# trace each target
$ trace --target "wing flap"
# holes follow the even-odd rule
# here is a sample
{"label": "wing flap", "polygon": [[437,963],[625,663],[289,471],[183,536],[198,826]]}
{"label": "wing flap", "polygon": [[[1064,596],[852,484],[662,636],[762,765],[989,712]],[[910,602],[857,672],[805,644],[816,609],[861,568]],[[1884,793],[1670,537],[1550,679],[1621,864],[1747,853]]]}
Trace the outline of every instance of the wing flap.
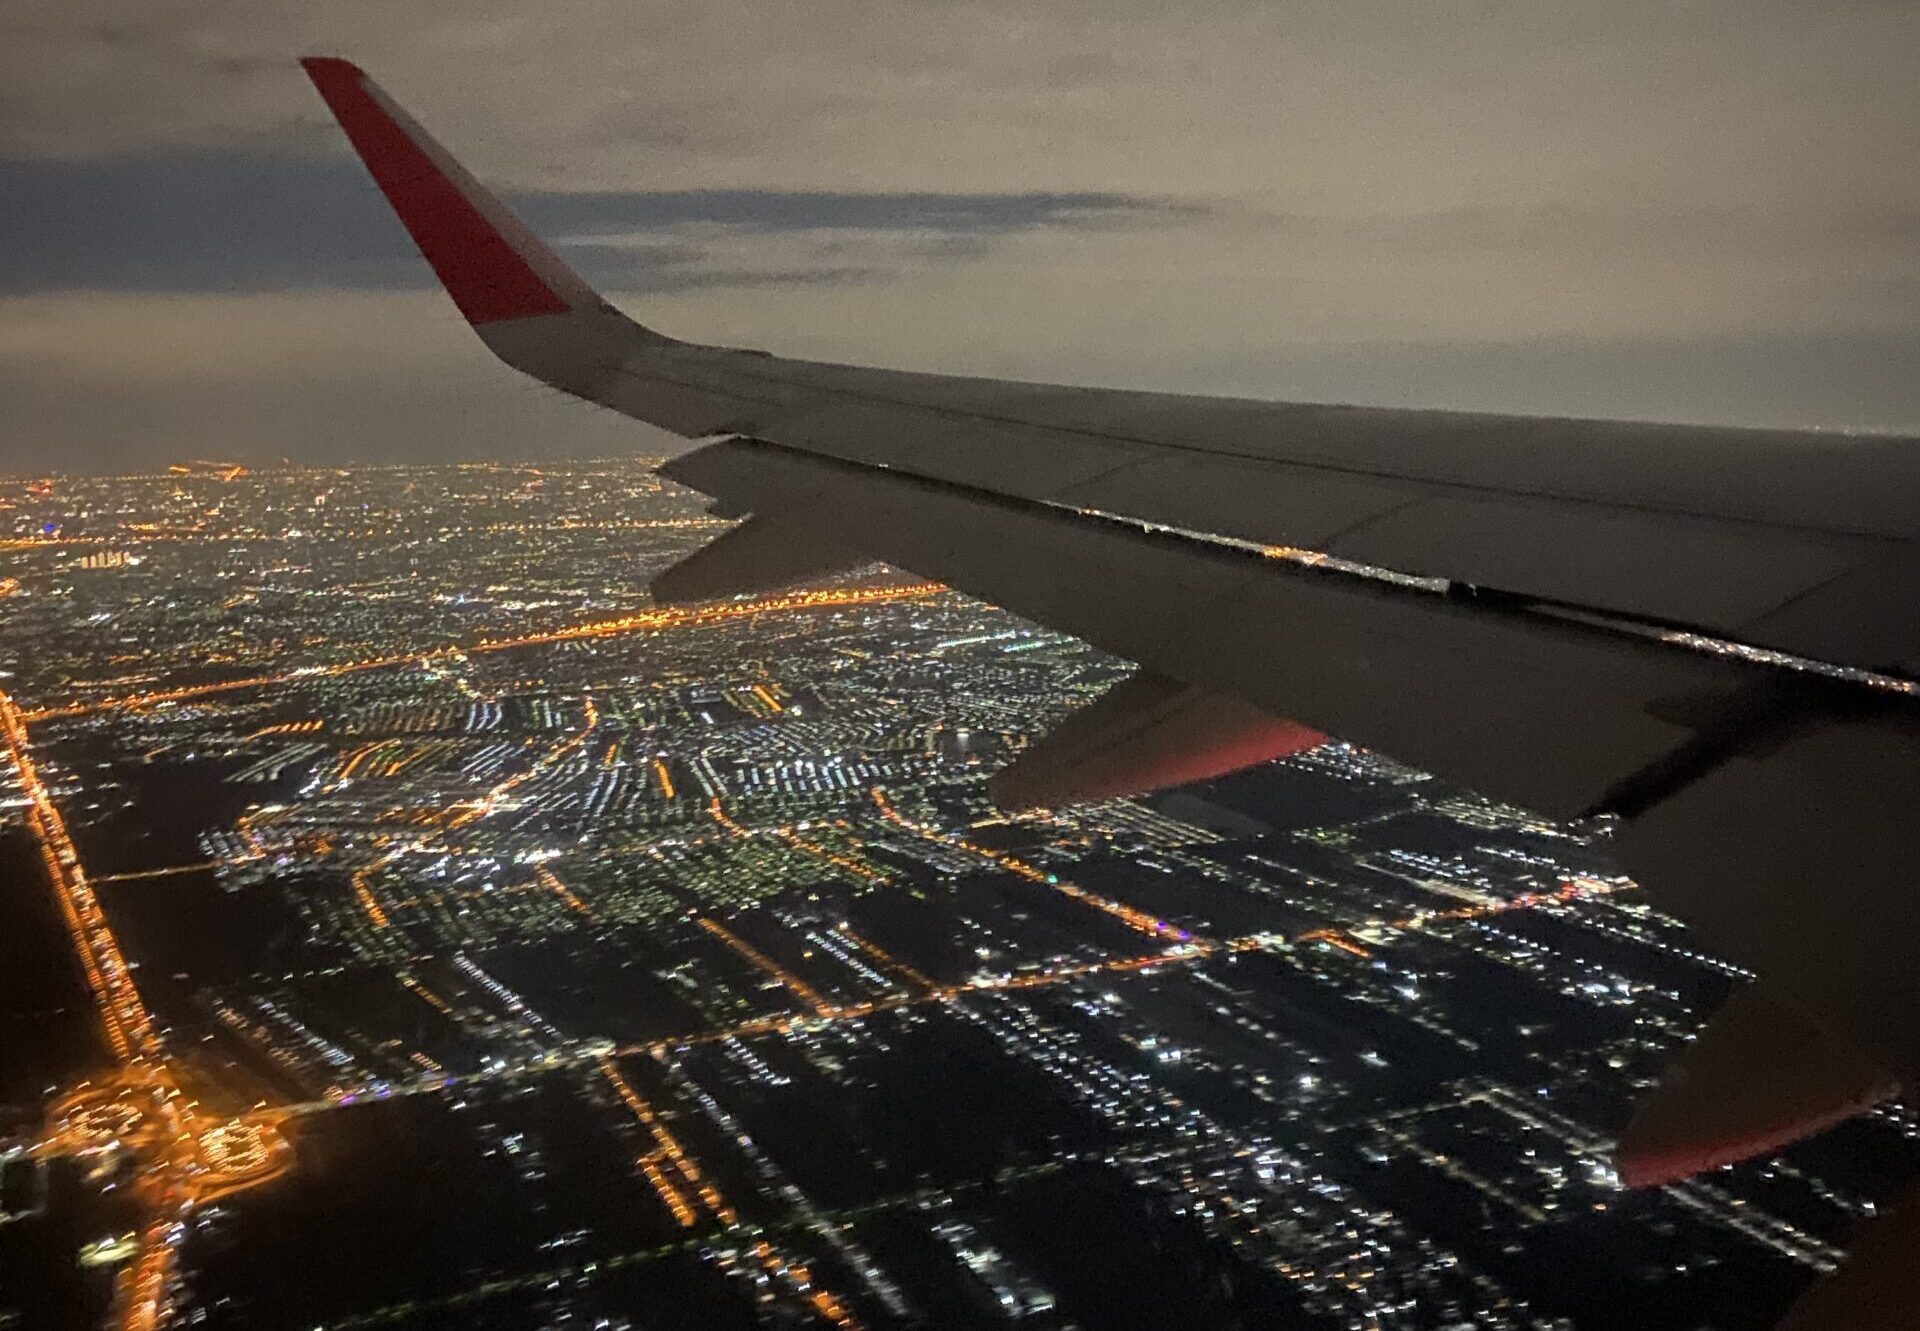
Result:
{"label": "wing flap", "polygon": [[1863,1226],[1852,1242],[1850,1256],[1840,1269],[1814,1285],[1793,1307],[1774,1331],[1911,1331],[1920,1302],[1920,1264],[1913,1257],[1920,1244],[1920,1188],[1912,1188],[1892,1207]]}
{"label": "wing flap", "polygon": [[1255,543],[1323,550],[1343,531],[1418,499],[1419,490],[1386,482],[1299,471],[1279,475],[1270,464],[1172,454],[1154,455],[1061,490],[1053,499],[1060,503],[1116,514],[1153,514],[1153,520],[1184,530],[1205,531]]}

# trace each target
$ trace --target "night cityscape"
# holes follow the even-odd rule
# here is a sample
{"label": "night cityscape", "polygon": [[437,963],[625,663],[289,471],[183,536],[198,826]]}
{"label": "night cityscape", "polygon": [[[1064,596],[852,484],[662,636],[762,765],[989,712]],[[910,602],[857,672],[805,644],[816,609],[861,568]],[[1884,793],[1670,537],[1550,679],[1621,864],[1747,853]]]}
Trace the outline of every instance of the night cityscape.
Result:
{"label": "night cityscape", "polygon": [[1128,668],[1074,640],[885,568],[796,591],[687,607],[653,607],[648,580],[729,525],[635,458],[592,462],[260,470],[202,461],[149,474],[0,485],[5,930],[0,932],[0,1327],[667,1328],[1764,1328],[1841,1255],[1850,1232],[1920,1169],[1920,1117],[1893,1104],[1770,1158],[1650,1192],[1625,1192],[1609,1164],[1613,1138],[1670,1053],[1745,976],[1649,906],[1610,861],[1604,827],[1559,827],[1339,742],[1166,795],[1003,817],[985,797],[986,777]]}

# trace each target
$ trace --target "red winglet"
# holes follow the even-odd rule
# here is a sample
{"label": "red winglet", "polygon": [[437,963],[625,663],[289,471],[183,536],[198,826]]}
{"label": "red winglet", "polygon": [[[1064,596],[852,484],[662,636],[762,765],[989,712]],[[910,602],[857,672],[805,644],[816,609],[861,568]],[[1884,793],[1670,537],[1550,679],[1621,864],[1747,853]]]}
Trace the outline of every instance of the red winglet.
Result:
{"label": "red winglet", "polygon": [[473,325],[566,312],[592,291],[543,246],[352,63],[338,58],[310,57],[300,62],[375,180],[466,319]]}

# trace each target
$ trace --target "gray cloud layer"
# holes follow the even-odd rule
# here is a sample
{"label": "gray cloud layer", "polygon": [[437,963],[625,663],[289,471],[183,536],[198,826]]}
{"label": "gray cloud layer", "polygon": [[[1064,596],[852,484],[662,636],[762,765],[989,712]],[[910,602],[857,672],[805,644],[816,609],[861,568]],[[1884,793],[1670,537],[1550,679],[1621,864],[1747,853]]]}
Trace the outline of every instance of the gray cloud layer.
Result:
{"label": "gray cloud layer", "polygon": [[[0,293],[100,290],[268,292],[315,288],[427,288],[434,279],[356,161],[197,150],[171,150],[104,160],[0,159],[0,198],[10,199],[9,243],[0,250]],[[869,274],[857,245],[830,243],[834,234],[899,233],[893,249],[937,261],[977,257],[994,237],[1046,227],[1091,228],[1173,222],[1195,209],[1108,193],[879,193],[710,189],[642,192],[510,191],[509,204],[600,285],[633,293],[779,281],[853,280]],[[702,237],[817,235],[818,264],[756,269],[707,265],[715,246]]]}
{"label": "gray cloud layer", "polygon": [[1301,0],[887,2],[823,0],[800,6],[685,0],[468,0],[457,6],[275,0],[16,0],[0,32],[0,468],[107,464],[177,448],[342,455],[606,451],[645,437],[557,407],[486,363],[437,296],[290,59],[316,49],[356,56],[483,176],[507,182],[536,226],[563,240],[579,267],[675,334],[917,367],[1199,390],[1684,418],[1909,427],[1920,423],[1920,116],[1920,6],[1844,0]]}

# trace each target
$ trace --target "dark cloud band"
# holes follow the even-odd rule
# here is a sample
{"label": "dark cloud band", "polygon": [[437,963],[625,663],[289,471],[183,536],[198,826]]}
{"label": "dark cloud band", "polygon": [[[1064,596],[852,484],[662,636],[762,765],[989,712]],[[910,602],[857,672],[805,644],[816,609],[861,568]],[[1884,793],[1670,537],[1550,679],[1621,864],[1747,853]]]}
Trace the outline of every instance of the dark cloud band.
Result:
{"label": "dark cloud band", "polygon": [[[306,288],[403,289],[429,285],[432,278],[356,163],[341,160],[276,158],[211,151],[105,161],[0,160],[0,196],[7,214],[0,254],[0,294],[68,290],[251,292]],[[1189,206],[1111,193],[874,193],[749,190],[584,193],[520,192],[509,197],[535,229],[557,240],[589,278],[616,290],[655,291],[725,286],[860,281],[883,270],[843,261],[783,266],[706,265],[700,241],[674,233],[715,226],[768,235],[844,230],[897,233],[924,260],[973,258],[995,236],[1039,229],[1157,224],[1197,211]],[[609,243],[614,236],[641,236],[637,242]]]}

